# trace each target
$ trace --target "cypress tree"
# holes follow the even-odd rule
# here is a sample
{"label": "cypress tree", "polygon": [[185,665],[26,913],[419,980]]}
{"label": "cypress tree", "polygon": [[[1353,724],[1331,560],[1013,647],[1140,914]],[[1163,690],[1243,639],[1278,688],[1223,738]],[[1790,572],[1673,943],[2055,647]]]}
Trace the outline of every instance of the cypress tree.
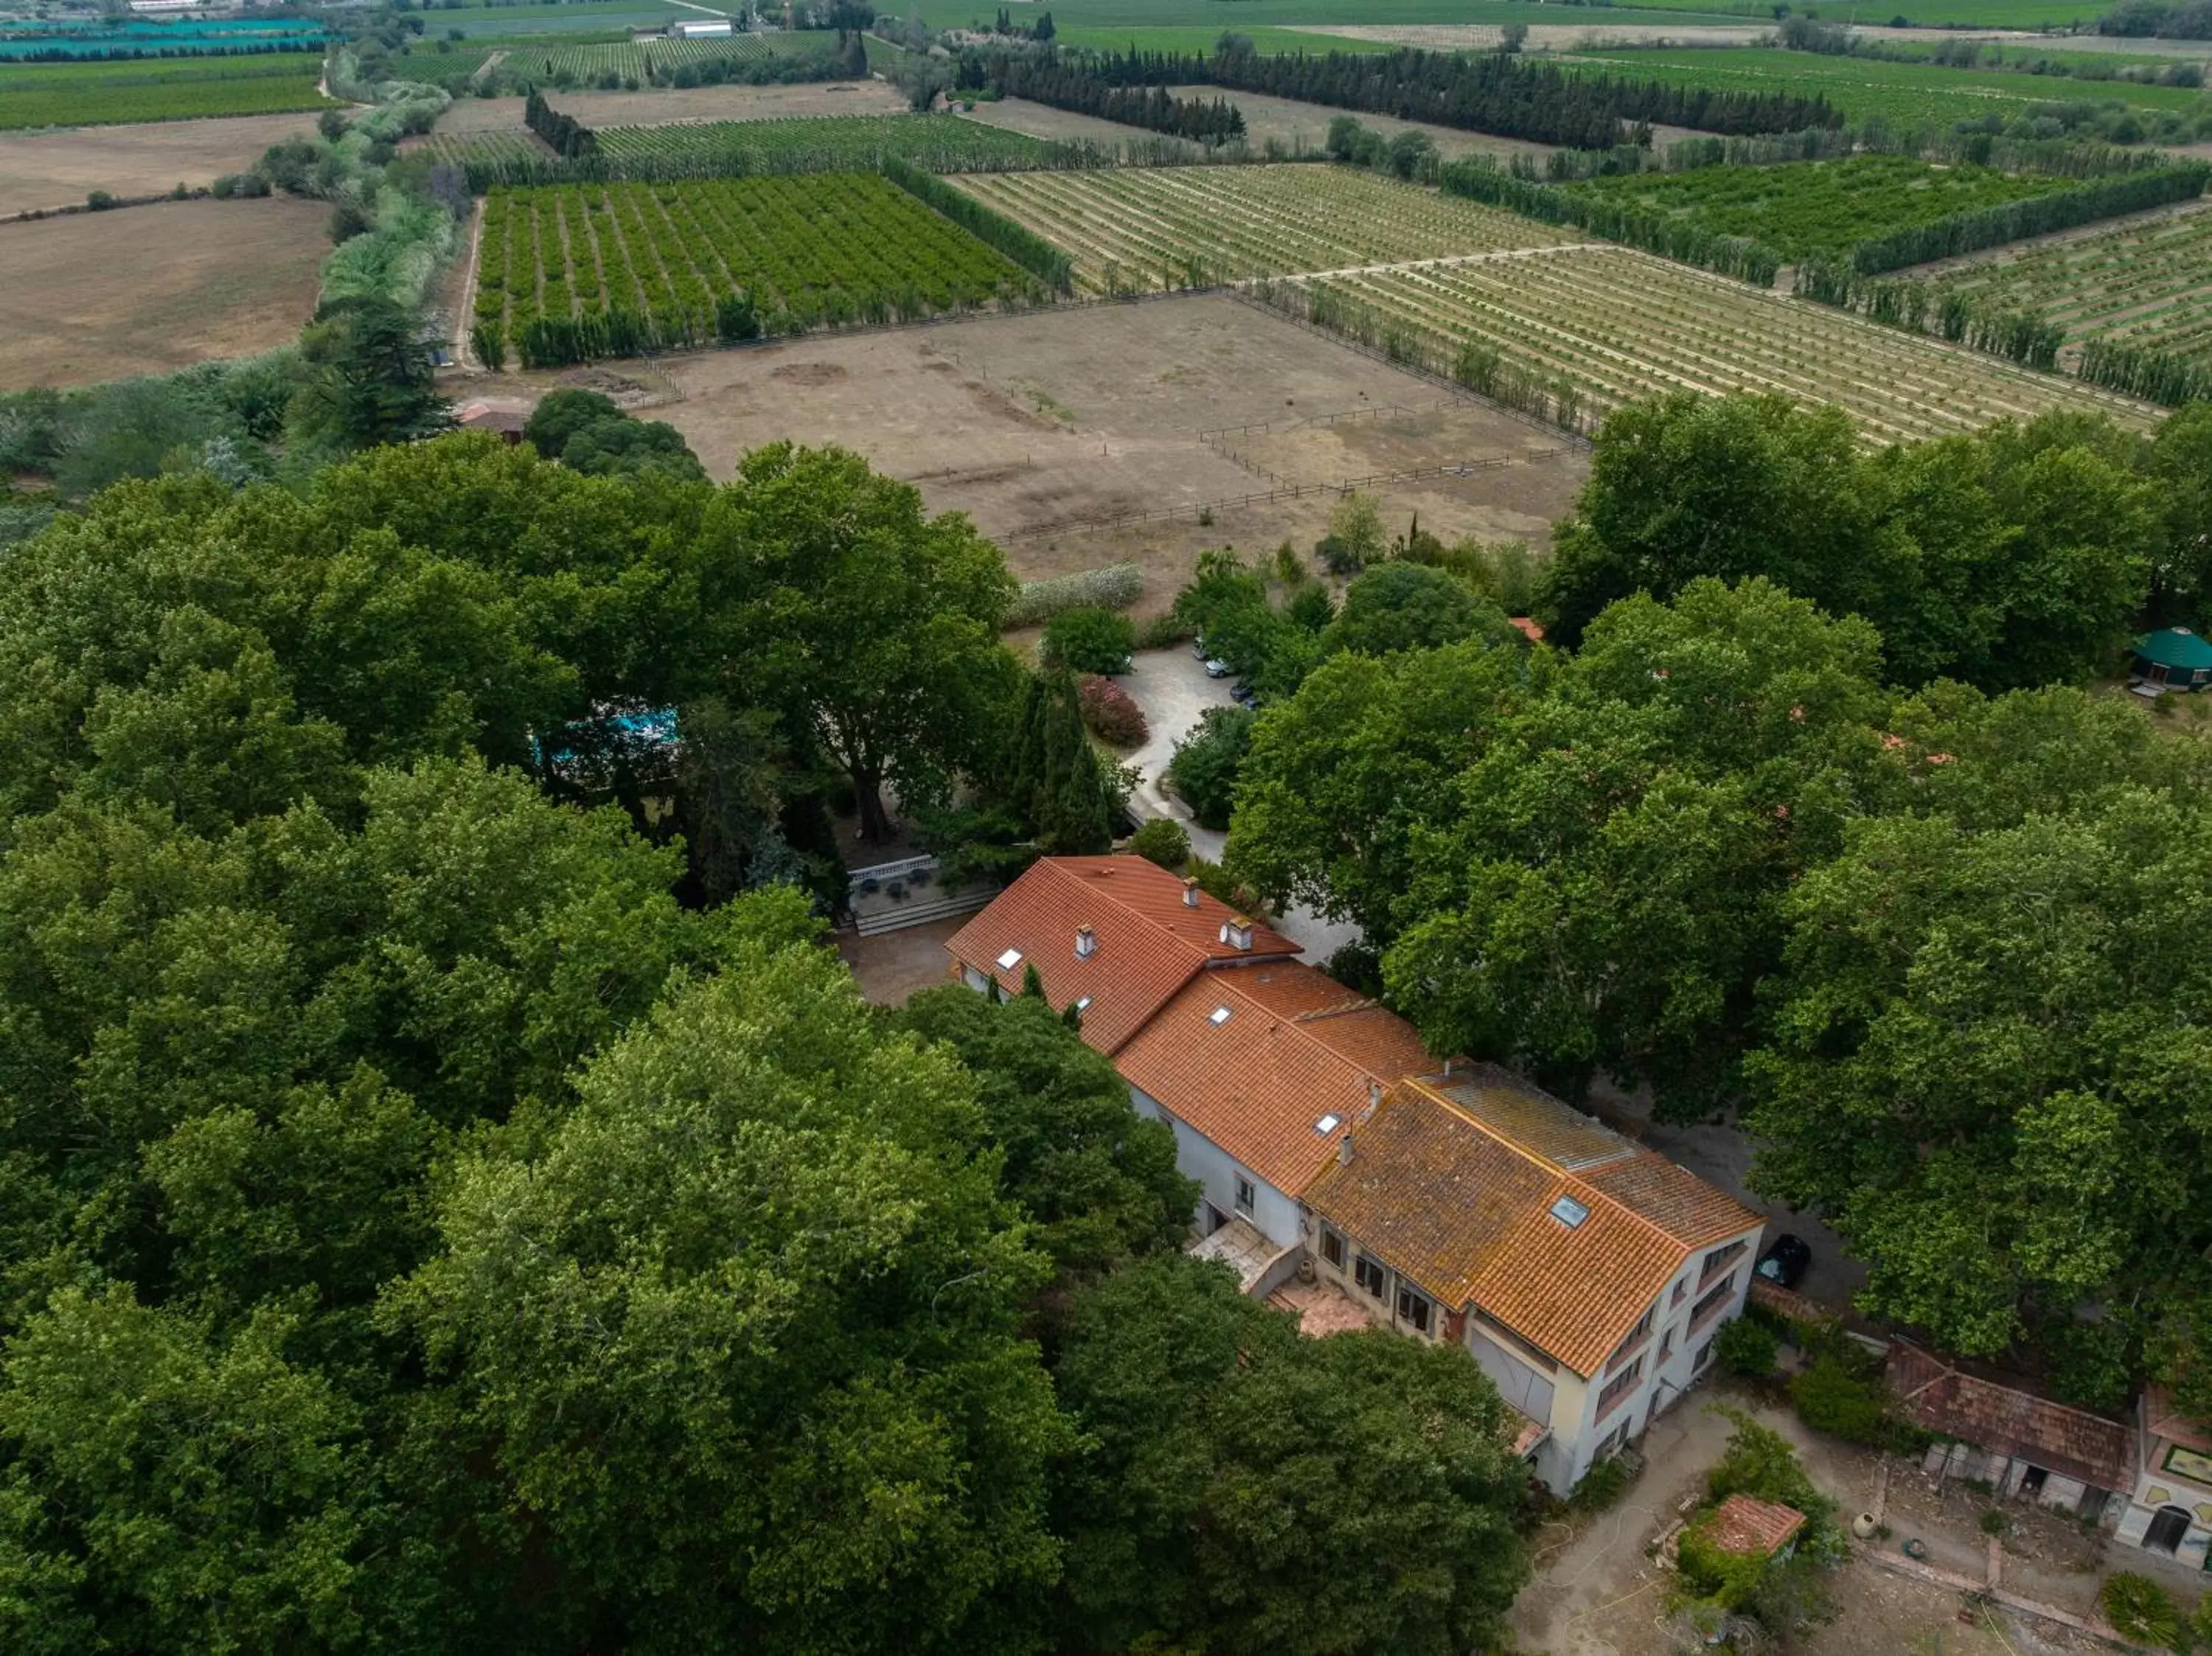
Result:
{"label": "cypress tree", "polygon": [[1048,854],[1097,854],[1111,848],[1110,802],[1103,767],[1083,728],[1075,680],[1063,670],[1032,678],[1011,760],[1007,792],[1010,804],[1024,816],[1038,846]]}

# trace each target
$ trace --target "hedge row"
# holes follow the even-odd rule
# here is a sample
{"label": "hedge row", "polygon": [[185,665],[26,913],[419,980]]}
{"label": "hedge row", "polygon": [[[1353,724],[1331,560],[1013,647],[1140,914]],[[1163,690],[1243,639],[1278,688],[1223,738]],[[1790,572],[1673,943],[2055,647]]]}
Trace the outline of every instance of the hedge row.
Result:
{"label": "hedge row", "polygon": [[1547,222],[1571,224],[1597,236],[1764,287],[1771,287],[1783,263],[1779,253],[1749,238],[1718,234],[1701,226],[1603,198],[1584,197],[1546,184],[1512,176],[1478,159],[1449,164],[1439,170],[1438,180],[1443,191]]}
{"label": "hedge row", "polygon": [[1073,291],[1072,262],[1067,255],[1027,227],[902,159],[885,156],[880,168],[883,177],[1030,272],[1059,294]]}
{"label": "hedge row", "polygon": [[525,124],[561,156],[572,161],[595,154],[597,148],[595,133],[577,118],[553,110],[541,93],[532,90],[526,101]]}
{"label": "hedge row", "polygon": [[1937,260],[2195,197],[2203,193],[2212,164],[2192,162],[2180,166],[2107,178],[2072,190],[1958,214],[1858,244],[1852,251],[1853,267],[1861,275],[1872,275]]}
{"label": "hedge row", "polygon": [[2110,342],[2092,340],[2086,344],[2077,372],[2080,378],[2108,389],[2176,408],[2194,401],[2212,401],[2212,368],[2167,353]]}
{"label": "hedge row", "polygon": [[1877,322],[1942,338],[2045,371],[2056,371],[2065,329],[2034,315],[1983,309],[1959,293],[1937,293],[1921,282],[1863,276],[1844,264],[1807,264],[1797,268],[1794,290],[1801,296],[1869,317]]}
{"label": "hedge row", "polygon": [[1125,562],[1024,583],[1004,624],[1010,629],[1036,625],[1068,609],[1094,607],[1117,610],[1127,608],[1142,592],[1142,571],[1136,562]]}

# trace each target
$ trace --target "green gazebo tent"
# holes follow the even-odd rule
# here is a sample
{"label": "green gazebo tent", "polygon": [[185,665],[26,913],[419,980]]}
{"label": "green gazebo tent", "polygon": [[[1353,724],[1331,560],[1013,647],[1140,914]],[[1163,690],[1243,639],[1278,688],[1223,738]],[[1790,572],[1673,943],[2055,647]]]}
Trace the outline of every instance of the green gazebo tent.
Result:
{"label": "green gazebo tent", "polygon": [[2173,627],[2145,634],[2136,642],[2133,676],[2146,683],[2172,690],[2194,691],[2212,683],[2212,644],[2186,628]]}

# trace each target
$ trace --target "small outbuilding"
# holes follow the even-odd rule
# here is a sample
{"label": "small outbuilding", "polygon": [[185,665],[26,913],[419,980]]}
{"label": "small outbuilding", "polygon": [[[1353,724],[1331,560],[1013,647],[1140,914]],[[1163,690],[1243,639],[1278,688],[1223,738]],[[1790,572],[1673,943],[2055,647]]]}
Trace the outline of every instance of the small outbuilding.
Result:
{"label": "small outbuilding", "polygon": [[455,423],[464,431],[491,433],[510,446],[520,444],[524,440],[527,416],[517,409],[477,402],[465,406],[458,412]]}
{"label": "small outbuilding", "polygon": [[2212,644],[2187,628],[2172,627],[2142,635],[2136,643],[2131,676],[2141,684],[2163,690],[2195,691],[2212,683]]}
{"label": "small outbuilding", "polygon": [[1792,1507],[1738,1492],[1727,1496],[1703,1526],[1703,1538],[1717,1550],[1732,1555],[1767,1560],[1789,1557],[1807,1520],[1805,1514]]}

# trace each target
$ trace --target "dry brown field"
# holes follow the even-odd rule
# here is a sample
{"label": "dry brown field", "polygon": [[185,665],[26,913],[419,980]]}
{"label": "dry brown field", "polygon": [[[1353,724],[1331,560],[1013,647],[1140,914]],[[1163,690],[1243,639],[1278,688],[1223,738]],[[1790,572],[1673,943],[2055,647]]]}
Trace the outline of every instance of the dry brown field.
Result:
{"label": "dry brown field", "polygon": [[1552,146],[1509,138],[1245,92],[1224,93],[1211,87],[1174,88],[1175,95],[1207,100],[1225,96],[1241,111],[1247,126],[1247,143],[1257,149],[1273,138],[1291,150],[1319,152],[1332,118],[1348,112],[1364,125],[1389,138],[1412,129],[1428,134],[1440,155],[1449,160],[1480,152],[1505,158],[1519,154],[1547,156]]}
{"label": "dry brown field", "polygon": [[275,197],[255,200],[170,203],[0,226],[0,391],[43,385],[64,386],[175,370],[209,360],[253,354],[290,342],[314,308],[320,264],[330,250],[326,203]]}
{"label": "dry brown field", "polygon": [[1143,129],[1020,99],[1010,98],[977,104],[965,112],[966,119],[1052,142],[1087,142],[1104,147],[1145,140],[1169,143],[1195,155],[1200,146],[1170,139]]}
{"label": "dry brown field", "polygon": [[[1334,493],[1229,505],[1285,484],[1332,484],[1381,472],[1498,458],[1495,469],[1377,488],[1390,531],[1401,532],[1412,513],[1437,534],[1543,541],[1586,476],[1586,460],[1559,438],[1227,296],[1200,295],[1125,305],[1051,311],[667,358],[651,370],[613,362],[570,373],[475,378],[453,388],[454,396],[508,395],[525,401],[564,382],[638,391],[639,414],[675,424],[717,481],[729,476],[744,452],[777,439],[851,446],[884,472],[916,482],[933,511],[962,510],[1003,544],[1014,573],[1028,579],[1133,558],[1147,571],[1140,616],[1163,610],[1200,550],[1227,543],[1264,552],[1287,538],[1304,550],[1322,534]],[[1185,515],[1114,528],[1085,528],[1116,514],[1172,509]],[[1271,429],[1201,441],[1201,433],[1264,422]]]}
{"label": "dry brown field", "polygon": [[272,143],[314,130],[314,114],[307,112],[159,122],[0,135],[0,215],[80,204],[95,189],[124,197],[167,191],[179,183],[204,187],[222,173],[244,171]]}
{"label": "dry brown field", "polygon": [[[661,88],[629,92],[551,93],[548,100],[556,109],[592,126],[647,125],[688,122],[763,119],[802,116],[899,112],[907,107],[906,99],[884,82],[869,81],[786,86]],[[462,96],[440,117],[435,130],[441,136],[524,130],[524,99],[507,97],[487,99]]]}

